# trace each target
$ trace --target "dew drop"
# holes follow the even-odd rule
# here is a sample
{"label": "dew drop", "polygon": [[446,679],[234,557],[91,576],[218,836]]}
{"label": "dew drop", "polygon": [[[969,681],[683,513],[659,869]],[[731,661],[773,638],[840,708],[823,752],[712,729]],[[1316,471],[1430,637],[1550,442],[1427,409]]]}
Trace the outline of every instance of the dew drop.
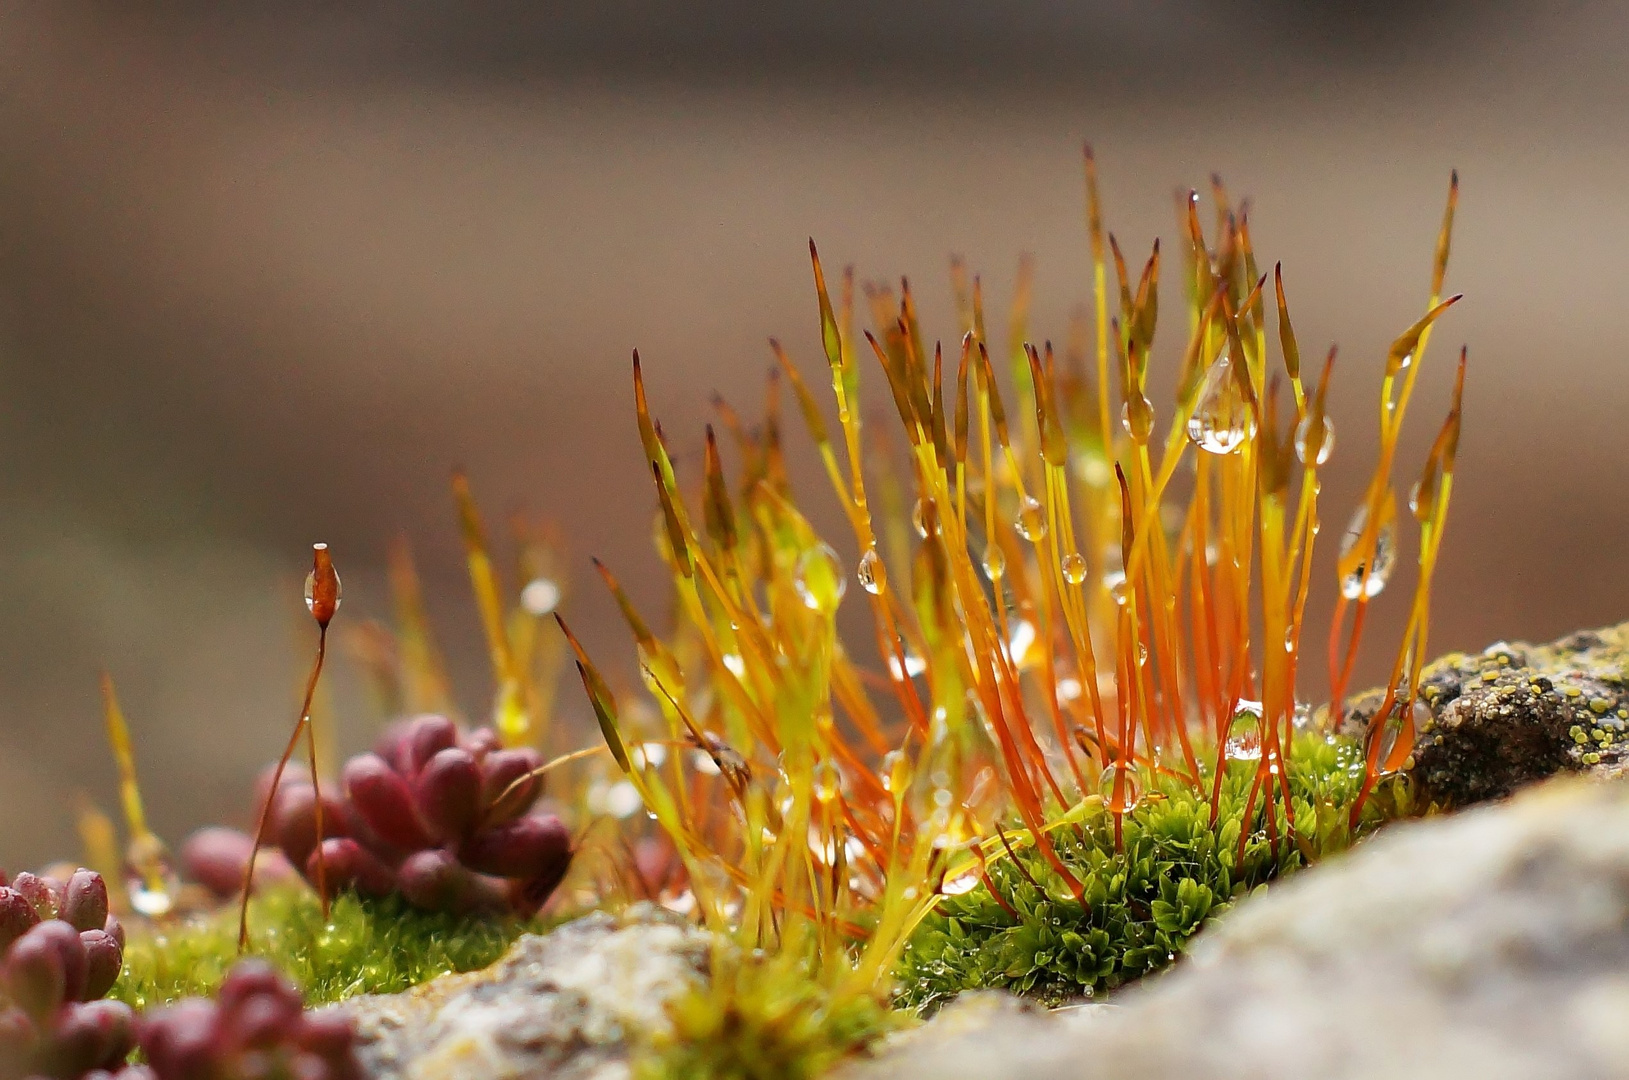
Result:
{"label": "dew drop", "polygon": [[[1344,576],[1341,582],[1341,592],[1346,599],[1373,598],[1383,591],[1395,566],[1397,555],[1396,526],[1390,515],[1386,515],[1376,534],[1372,562],[1367,567],[1361,563]],[[1367,506],[1360,506],[1354,514],[1342,539],[1340,555],[1343,560],[1351,553],[1360,540],[1367,522]]]}
{"label": "dew drop", "polygon": [[881,594],[886,586],[886,569],[878,550],[873,545],[863,554],[857,566],[856,575],[862,587],[867,592],[874,595]]}
{"label": "dew drop", "polygon": [[553,612],[563,596],[559,584],[543,576],[531,580],[523,587],[520,597],[521,606],[529,614],[535,617],[545,616]]}
{"label": "dew drop", "polygon": [[1020,535],[1031,542],[1038,543],[1047,535],[1047,522],[1044,508],[1041,503],[1032,496],[1026,496],[1019,513],[1016,526]]}
{"label": "dew drop", "polygon": [[1334,423],[1326,416],[1318,416],[1310,410],[1297,425],[1294,434],[1294,446],[1297,457],[1304,466],[1317,467],[1327,462],[1332,453],[1335,437]]}
{"label": "dew drop", "polygon": [[1062,559],[1062,572],[1065,579],[1070,585],[1081,585],[1087,577],[1087,563],[1083,555],[1077,551],[1069,554]]}
{"label": "dew drop", "polygon": [[971,870],[952,878],[946,878],[942,883],[938,891],[941,895],[952,896],[963,895],[971,891],[979,885],[982,879],[980,873],[976,870]]}
{"label": "dew drop", "polygon": [[817,543],[802,554],[797,563],[794,581],[796,591],[806,607],[814,611],[829,613],[835,611],[846,590],[847,584],[837,553],[826,543]]}
{"label": "dew drop", "polygon": [[1260,730],[1263,708],[1261,702],[1241,699],[1237,704],[1227,745],[1227,757],[1233,760],[1259,760],[1261,756]]}
{"label": "dew drop", "polygon": [[1036,641],[1036,633],[1034,625],[1027,620],[1020,619],[1013,622],[1008,643],[1008,650],[1015,667],[1023,667],[1032,647]]}
{"label": "dew drop", "polygon": [[1310,705],[1298,702],[1295,706],[1292,715],[1292,724],[1295,731],[1302,732],[1313,729],[1314,718],[1313,711]]}
{"label": "dew drop", "polygon": [[898,657],[890,656],[888,662],[890,672],[895,679],[906,678],[913,678],[922,674],[927,669],[927,663],[922,657],[909,650],[905,650],[903,664]]}
{"label": "dew drop", "polygon": [[1126,578],[1123,571],[1115,570],[1104,575],[1104,585],[1117,605],[1125,605],[1127,597]]}
{"label": "dew drop", "polygon": [[1255,416],[1238,383],[1229,353],[1225,351],[1207,372],[1187,428],[1188,437],[1198,448],[1214,454],[1225,455],[1235,451],[1256,433]]}
{"label": "dew drop", "polygon": [[1062,706],[1077,700],[1081,697],[1083,688],[1080,680],[1072,676],[1063,676],[1058,679],[1055,686],[1055,694],[1058,701]]}
{"label": "dew drop", "polygon": [[1293,625],[1286,628],[1283,641],[1285,651],[1292,654],[1296,651],[1297,643],[1297,634]]}
{"label": "dew drop", "polygon": [[[933,507],[933,500],[928,498],[919,498],[914,504],[912,512],[912,521],[913,527],[919,537],[925,539],[930,535],[930,511]],[[932,526],[933,531],[937,531],[937,520],[935,516]]]}
{"label": "dew drop", "polygon": [[[317,575],[314,569],[306,575],[304,583],[304,600],[309,612],[315,612]],[[343,586],[336,570],[334,576],[335,590],[334,607],[337,611],[342,601]]]}
{"label": "dew drop", "polygon": [[831,803],[837,799],[840,789],[840,775],[835,764],[830,759],[823,759],[814,766],[812,795],[819,803]]}
{"label": "dew drop", "polygon": [[983,566],[987,577],[993,584],[999,582],[1005,572],[1006,564],[1004,555],[999,546],[993,545],[986,549],[983,559]]}
{"label": "dew drop", "polygon": [[1137,648],[1137,662],[1139,666],[1146,666],[1149,658],[1149,652],[1146,644],[1139,642]]}

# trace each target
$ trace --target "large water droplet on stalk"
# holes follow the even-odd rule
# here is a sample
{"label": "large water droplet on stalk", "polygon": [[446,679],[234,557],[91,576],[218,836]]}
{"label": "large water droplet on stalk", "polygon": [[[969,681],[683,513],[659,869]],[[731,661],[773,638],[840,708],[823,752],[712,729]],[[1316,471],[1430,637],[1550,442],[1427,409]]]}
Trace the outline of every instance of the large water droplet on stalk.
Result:
{"label": "large water droplet on stalk", "polygon": [[837,553],[828,544],[819,543],[802,553],[797,563],[794,582],[798,595],[809,610],[828,613],[836,610],[846,590],[846,579]]}
{"label": "large water droplet on stalk", "polygon": [[539,577],[531,580],[523,587],[520,597],[521,606],[527,613],[536,617],[546,616],[554,611],[562,597],[560,586],[550,578]]}
{"label": "large water droplet on stalk", "polygon": [[1304,466],[1316,467],[1324,464],[1332,454],[1335,437],[1334,423],[1326,416],[1320,418],[1316,425],[1314,413],[1308,412],[1297,425],[1294,434],[1294,446],[1297,457]]}
{"label": "large water droplet on stalk", "polygon": [[[930,510],[933,506],[933,500],[928,498],[919,498],[914,504],[912,514],[912,525],[919,537],[926,539],[930,533]],[[932,531],[937,531],[937,518],[934,517],[932,527]]]}
{"label": "large water droplet on stalk", "polygon": [[1026,619],[1017,619],[1011,625],[1008,648],[1013,664],[1017,667],[1022,668],[1036,640],[1035,626]]}
{"label": "large water droplet on stalk", "polygon": [[1016,528],[1019,534],[1029,541],[1039,543],[1047,534],[1047,522],[1044,508],[1041,503],[1032,496],[1027,496],[1024,500],[1019,512]]}
{"label": "large water droplet on stalk", "polygon": [[1232,760],[1259,760],[1261,756],[1260,729],[1263,712],[1262,702],[1241,699],[1237,703],[1227,745],[1227,757]]}
{"label": "large water droplet on stalk", "polygon": [[898,749],[884,755],[880,763],[879,772],[884,788],[897,797],[902,795],[909,787],[914,775],[914,768],[911,759]]}
{"label": "large water droplet on stalk", "polygon": [[836,799],[840,790],[840,775],[834,762],[828,759],[822,759],[814,765],[812,795],[819,803],[830,803]]}
{"label": "large water droplet on stalk", "polygon": [[1233,368],[1230,353],[1224,352],[1207,372],[1187,428],[1188,437],[1199,448],[1211,453],[1221,455],[1232,453],[1255,434],[1256,424],[1254,413],[1245,397]]}
{"label": "large water droplet on stalk", "polygon": [[[1395,566],[1397,556],[1396,523],[1388,518],[1378,527],[1372,559],[1368,565],[1360,563],[1341,580],[1341,592],[1346,599],[1373,598],[1383,591]],[[1367,522],[1367,506],[1360,506],[1354,514],[1342,538],[1340,557],[1344,560],[1360,541]]]}
{"label": "large water droplet on stalk", "polygon": [[[304,600],[309,612],[315,613],[317,576],[316,572],[313,568],[306,576],[304,583]],[[336,611],[342,602],[343,586],[336,570],[334,576],[335,591],[334,600],[334,607]]]}
{"label": "large water droplet on stalk", "polygon": [[971,891],[979,885],[982,879],[981,875],[977,869],[973,869],[956,876],[945,878],[938,891],[941,895],[952,896],[963,895]]}
{"label": "large water droplet on stalk", "polygon": [[1127,590],[1126,577],[1123,571],[1115,570],[1104,575],[1104,583],[1114,602],[1119,605],[1125,605],[1127,597]]}
{"label": "large water droplet on stalk", "polygon": [[886,570],[882,558],[875,547],[870,547],[861,557],[857,567],[856,576],[865,592],[875,595],[882,593],[886,586]]}
{"label": "large water droplet on stalk", "polygon": [[1006,564],[1004,555],[999,546],[992,545],[986,549],[983,559],[983,565],[986,575],[992,583],[998,582],[1004,575]]}
{"label": "large water droplet on stalk", "polygon": [[924,658],[907,649],[904,654],[903,662],[896,656],[890,656],[888,660],[890,672],[895,679],[906,678],[913,678],[922,674],[926,670],[927,664]]}
{"label": "large water droplet on stalk", "polygon": [[1083,555],[1078,552],[1072,552],[1063,558],[1061,567],[1063,576],[1068,583],[1074,585],[1079,585],[1084,582],[1088,570],[1087,563]]}

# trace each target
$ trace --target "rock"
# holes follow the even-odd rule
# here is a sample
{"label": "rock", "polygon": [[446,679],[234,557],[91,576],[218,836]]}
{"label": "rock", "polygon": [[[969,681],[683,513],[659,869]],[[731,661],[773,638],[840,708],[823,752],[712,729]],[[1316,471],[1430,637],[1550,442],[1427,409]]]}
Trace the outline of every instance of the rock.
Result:
{"label": "rock", "polygon": [[[1409,772],[1425,801],[1453,808],[1508,795],[1522,786],[1561,772],[1589,772],[1613,776],[1629,768],[1629,622],[1615,627],[1576,633],[1547,645],[1497,643],[1478,655],[1450,654],[1425,667],[1421,677],[1421,699],[1430,716],[1422,721]],[[1342,725],[1346,732],[1360,735],[1382,702],[1382,692],[1376,690],[1354,699]]]}
{"label": "rock", "polygon": [[366,1075],[374,1080],[499,1080],[548,1077],[575,1080],[619,1080],[628,1076],[629,1044],[642,1035],[668,1031],[667,1002],[702,979],[708,965],[708,935],[645,904],[620,915],[597,913],[568,923],[548,934],[521,936],[502,960],[480,972],[444,977],[402,994],[357,997],[337,1007],[355,1016],[359,1031],[359,1053]]}
{"label": "rock", "polygon": [[1629,784],[1556,780],[1504,803],[1388,828],[1350,853],[1303,873],[1239,908],[1200,935],[1188,961],[1115,997],[1111,1008],[1040,1016],[981,1005],[983,1021],[952,1010],[870,1062],[849,1068],[844,1080],[981,1080],[993,1076],[1030,1080],[1088,1076],[1096,1080],[1335,1080],[1378,1077],[1442,1080],[1606,1080],[1629,1075]]}

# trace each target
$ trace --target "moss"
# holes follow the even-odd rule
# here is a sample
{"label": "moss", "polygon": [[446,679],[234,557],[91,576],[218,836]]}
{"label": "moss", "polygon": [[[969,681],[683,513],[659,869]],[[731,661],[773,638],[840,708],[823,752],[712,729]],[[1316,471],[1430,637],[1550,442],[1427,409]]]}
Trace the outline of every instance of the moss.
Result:
{"label": "moss", "polygon": [[[465,918],[416,910],[397,897],[371,901],[348,893],[335,898],[327,924],[323,922],[316,897],[308,891],[273,892],[256,900],[251,909],[251,953],[267,958],[299,985],[309,1004],[330,1003],[359,994],[397,992],[447,973],[475,970],[496,961],[518,935],[539,926],[525,921]],[[111,995],[140,1009],[195,995],[212,996],[237,957],[237,909],[224,909],[177,926],[130,929],[123,971]]]}
{"label": "moss", "polygon": [[[1073,896],[1062,879],[1032,847],[990,862],[989,877],[1001,899],[982,884],[966,893],[944,898],[908,941],[900,968],[898,1003],[926,1012],[968,988],[1001,988],[1056,1005],[1092,996],[1159,969],[1173,961],[1198,929],[1245,894],[1351,842],[1346,818],[1362,777],[1361,751],[1353,741],[1304,735],[1296,739],[1289,779],[1295,810],[1296,844],[1269,845],[1259,807],[1240,862],[1236,862],[1242,810],[1254,771],[1254,762],[1232,762],[1224,781],[1218,826],[1211,827],[1208,797],[1177,777],[1145,777],[1145,796],[1123,823],[1124,847],[1116,848],[1113,817],[1099,801],[1052,834],[1061,860],[1084,882],[1084,904]],[[1386,784],[1383,797],[1370,802],[1363,828],[1400,809],[1405,794]]]}
{"label": "moss", "polygon": [[893,1010],[871,991],[835,990],[811,976],[804,957],[792,952],[741,954],[723,950],[714,957],[712,979],[669,1005],[673,1030],[647,1045],[635,1061],[637,1080],[808,1080],[823,1075],[838,1061],[858,1053],[884,1035],[911,1022],[910,1016]]}

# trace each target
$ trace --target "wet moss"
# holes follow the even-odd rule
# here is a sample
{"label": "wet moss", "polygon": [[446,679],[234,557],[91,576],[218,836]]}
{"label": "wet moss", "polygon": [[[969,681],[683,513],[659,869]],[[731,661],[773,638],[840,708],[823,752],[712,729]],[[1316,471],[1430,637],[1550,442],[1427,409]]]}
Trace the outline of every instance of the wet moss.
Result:
{"label": "wet moss", "polygon": [[[309,1005],[339,1001],[358,994],[399,992],[443,974],[476,970],[495,962],[519,935],[540,925],[516,919],[469,918],[419,911],[396,897],[370,901],[346,892],[335,899],[327,923],[323,921],[315,895],[305,890],[286,890],[258,897],[251,906],[251,954],[265,957],[298,984]],[[234,907],[171,926],[130,926],[122,973],[110,996],[142,1009],[191,996],[212,996],[237,958],[237,913]]]}
{"label": "wet moss", "polygon": [[[1361,751],[1353,740],[1304,734],[1296,740],[1289,777],[1295,814],[1295,843],[1270,844],[1258,804],[1239,859],[1241,821],[1255,762],[1231,762],[1224,780],[1217,823],[1213,827],[1208,793],[1172,776],[1149,777],[1142,801],[1123,821],[1123,845],[1116,846],[1113,816],[1097,801],[1051,835],[1063,863],[1086,884],[1083,900],[1076,898],[1046,860],[1028,846],[989,864],[989,881],[961,895],[945,897],[908,942],[900,969],[898,1003],[926,1013],[966,989],[1000,988],[1054,1005],[1085,999],[1165,967],[1178,957],[1194,933],[1244,895],[1351,843],[1347,819],[1362,777]],[[1385,784],[1380,797],[1370,803],[1360,832],[1401,809],[1407,793]]]}

